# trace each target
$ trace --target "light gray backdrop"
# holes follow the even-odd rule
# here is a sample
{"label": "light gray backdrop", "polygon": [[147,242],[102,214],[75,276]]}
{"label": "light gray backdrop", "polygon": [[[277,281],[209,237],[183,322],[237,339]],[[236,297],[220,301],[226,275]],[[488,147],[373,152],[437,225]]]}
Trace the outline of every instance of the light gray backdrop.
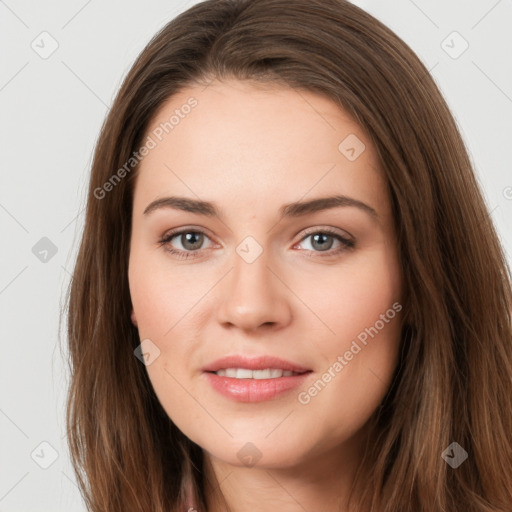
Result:
{"label": "light gray backdrop", "polygon": [[[93,148],[106,112],[131,64],[150,38],[170,19],[196,2],[192,1],[50,0],[46,1],[0,0],[0,126],[2,186],[0,190],[0,220],[2,256],[0,274],[0,291],[2,355],[0,359],[0,512],[85,511],[70,466],[65,436],[64,409],[67,382],[56,330],[64,291],[69,281],[84,217],[85,193]],[[356,4],[373,14],[401,36],[416,52],[432,73],[447,99],[467,143],[495,223],[511,262],[512,219],[512,0],[399,0],[395,1],[357,0]]]}

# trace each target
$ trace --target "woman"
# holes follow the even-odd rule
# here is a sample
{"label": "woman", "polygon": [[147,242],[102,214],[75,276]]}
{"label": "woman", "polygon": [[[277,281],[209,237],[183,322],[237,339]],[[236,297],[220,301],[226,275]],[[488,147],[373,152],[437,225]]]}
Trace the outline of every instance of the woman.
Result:
{"label": "woman", "polygon": [[126,77],[102,129],[93,161],[84,231],[69,295],[68,329],[72,376],[68,406],[69,439],[74,468],[90,511],[270,510],[375,511],[507,511],[512,503],[512,353],[510,273],[456,124],[428,71],[403,41],[370,15],[345,0],[229,0],[198,3],[164,27],[146,47]]}

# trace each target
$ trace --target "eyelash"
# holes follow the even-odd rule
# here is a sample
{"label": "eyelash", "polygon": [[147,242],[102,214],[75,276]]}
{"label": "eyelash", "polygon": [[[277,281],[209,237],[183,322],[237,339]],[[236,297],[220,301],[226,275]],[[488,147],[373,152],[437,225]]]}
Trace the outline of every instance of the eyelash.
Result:
{"label": "eyelash", "polygon": [[[308,257],[314,257],[318,256],[323,257],[331,257],[340,253],[343,251],[352,249],[355,247],[355,243],[351,240],[345,238],[338,233],[328,228],[307,232],[299,242],[300,243],[311,235],[320,234],[325,234],[331,236],[341,242],[341,246],[337,249],[325,251],[306,251]],[[167,234],[158,242],[160,246],[164,246],[170,243],[172,239],[179,235],[187,233],[202,234],[209,238],[203,231],[194,229],[185,229],[177,231],[171,232]],[[197,258],[197,256],[192,255],[201,251],[202,250],[186,251],[177,250],[169,246],[165,248],[166,251],[181,259]]]}

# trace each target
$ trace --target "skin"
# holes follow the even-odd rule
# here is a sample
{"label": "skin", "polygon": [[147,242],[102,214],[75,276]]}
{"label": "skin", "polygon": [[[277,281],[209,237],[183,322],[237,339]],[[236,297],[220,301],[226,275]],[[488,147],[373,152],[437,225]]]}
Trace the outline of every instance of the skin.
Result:
{"label": "skin", "polygon": [[[401,303],[402,280],[389,195],[372,142],[358,124],[332,101],[314,93],[277,86],[232,80],[188,87],[168,100],[161,108],[148,128],[148,135],[193,96],[199,104],[143,159],[135,185],[129,267],[129,281],[133,307],[132,320],[138,327],[141,341],[149,338],[161,353],[146,369],[159,400],[172,421],[204,451],[209,480],[216,479],[231,511],[247,511],[346,510],[348,492],[360,455],[368,419],[375,412],[390,385],[398,359],[400,314],[386,324],[331,380],[307,405],[299,402],[298,393],[309,389],[348,349],[360,333],[374,324],[396,302]],[[211,389],[201,369],[208,363],[228,354],[274,355],[313,369],[303,386],[275,399],[257,403],[238,403]],[[370,205],[378,214],[377,220],[357,207],[345,206],[280,221],[277,210],[286,203],[336,194],[344,194]],[[223,215],[222,220],[164,207],[144,216],[144,210],[153,200],[172,195],[216,202]],[[328,257],[312,237],[327,227],[355,241],[355,248],[334,253],[342,244],[335,238],[327,238]],[[184,227],[203,231],[207,235],[193,247],[179,234],[164,247],[158,243],[171,229]],[[367,148],[352,162],[337,147],[349,134],[355,134]],[[247,236],[255,238],[263,253],[249,264],[235,250]],[[250,468],[236,454],[249,441],[261,452],[261,458]],[[208,489],[209,512],[225,510],[217,492]],[[166,251],[168,246],[197,256],[182,260]]]}

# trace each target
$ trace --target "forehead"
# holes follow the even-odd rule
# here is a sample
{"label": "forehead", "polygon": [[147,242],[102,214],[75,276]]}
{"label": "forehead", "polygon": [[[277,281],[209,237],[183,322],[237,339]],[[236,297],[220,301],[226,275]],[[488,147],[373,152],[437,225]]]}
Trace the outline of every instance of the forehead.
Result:
{"label": "forehead", "polygon": [[168,99],[161,107],[151,122],[145,134],[154,141],[154,146],[141,162],[136,188],[136,200],[142,196],[148,201],[177,190],[191,196],[214,199],[220,202],[242,198],[247,206],[279,198],[279,204],[297,200],[306,195],[323,195],[334,192],[349,194],[374,204],[386,202],[385,185],[373,145],[364,131],[350,115],[330,99],[312,92],[271,84],[234,81],[223,82],[214,81],[207,85],[191,85]]}

